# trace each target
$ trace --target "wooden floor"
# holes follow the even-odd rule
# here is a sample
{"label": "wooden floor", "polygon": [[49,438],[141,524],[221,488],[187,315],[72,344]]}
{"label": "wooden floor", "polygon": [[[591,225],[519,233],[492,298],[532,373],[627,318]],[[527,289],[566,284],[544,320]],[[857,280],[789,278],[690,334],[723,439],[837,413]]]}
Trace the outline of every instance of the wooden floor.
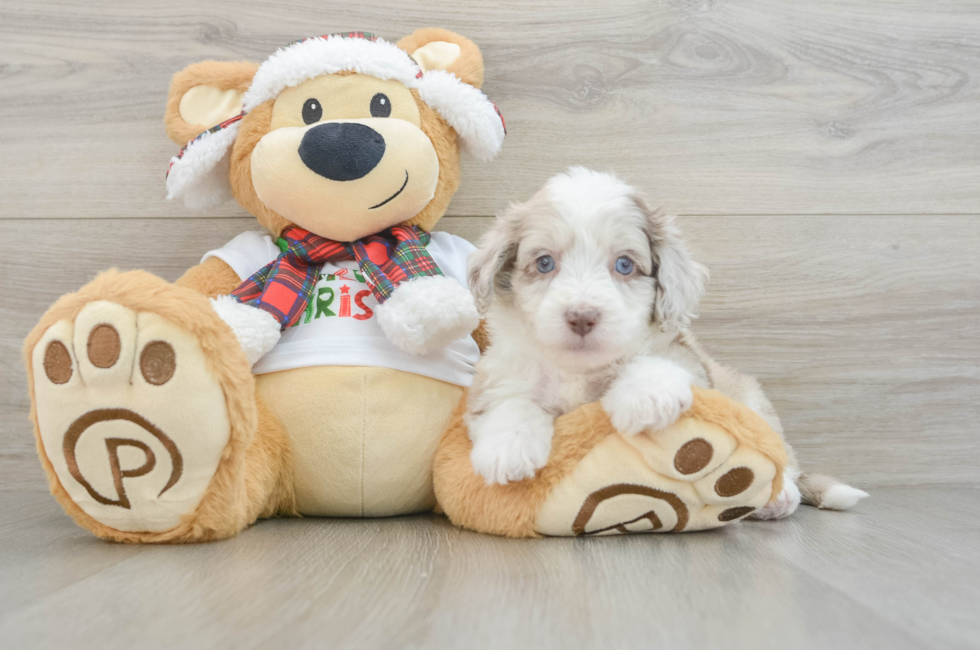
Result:
{"label": "wooden floor", "polygon": [[0,493],[0,638],[5,648],[60,648],[110,650],[116,648],[288,648],[292,647],[477,649],[482,648],[704,648],[798,650],[814,648],[980,648],[980,553],[980,491],[974,486],[882,488],[850,514],[804,509],[783,522],[752,522],[704,533],[583,539],[509,540],[460,531],[436,516],[373,520],[282,520],[262,522],[230,541],[186,547],[140,547],[105,544],[77,528],[45,493]]}
{"label": "wooden floor", "polygon": [[[960,0],[430,0],[166,0],[0,0],[0,614],[0,647],[484,647],[737,648],[980,647],[980,505],[980,3]],[[713,273],[695,330],[717,358],[758,376],[774,402],[805,468],[837,475],[873,493],[852,514],[804,510],[789,520],[673,537],[515,542],[457,532],[440,519],[265,522],[225,543],[187,548],[139,548],[102,544],[73,525],[46,493],[31,434],[20,343],[48,305],[109,266],[146,269],[170,280],[256,221],[234,204],[202,216],[164,199],[164,170],[177,148],[164,135],[162,117],[170,75],[190,63],[208,58],[260,60],[295,38],[337,31],[366,29],[390,40],[430,24],[472,37],[485,52],[487,93],[506,115],[509,135],[493,164],[464,162],[462,185],[440,227],[474,240],[494,214],[572,163],[615,171],[677,215],[696,257]]]}

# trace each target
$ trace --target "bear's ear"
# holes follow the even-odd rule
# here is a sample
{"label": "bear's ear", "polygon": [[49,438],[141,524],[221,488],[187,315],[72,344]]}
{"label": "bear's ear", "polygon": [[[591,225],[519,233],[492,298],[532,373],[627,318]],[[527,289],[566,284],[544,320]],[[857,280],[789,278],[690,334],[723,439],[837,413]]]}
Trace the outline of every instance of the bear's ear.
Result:
{"label": "bear's ear", "polygon": [[204,131],[232,117],[239,115],[242,109],[242,98],[259,66],[251,62],[230,62],[204,61],[189,66],[174,76],[170,88],[165,116],[165,122],[168,135],[177,145],[183,145]]}
{"label": "bear's ear", "polygon": [[406,51],[417,62],[424,72],[437,69],[453,73],[463,82],[479,89],[484,82],[484,67],[482,55],[478,47],[470,40],[456,33],[441,28],[423,28],[403,38],[397,43],[398,47]]}

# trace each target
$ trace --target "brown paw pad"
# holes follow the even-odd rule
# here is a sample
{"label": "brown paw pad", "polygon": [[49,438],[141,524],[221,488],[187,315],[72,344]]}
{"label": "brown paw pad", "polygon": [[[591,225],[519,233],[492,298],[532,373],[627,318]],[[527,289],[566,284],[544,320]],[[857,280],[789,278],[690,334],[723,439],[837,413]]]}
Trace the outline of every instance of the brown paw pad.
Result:
{"label": "brown paw pad", "polygon": [[730,522],[745,516],[756,510],[754,507],[746,506],[737,507],[729,508],[721,512],[717,517],[719,522]]}
{"label": "brown paw pad", "polygon": [[149,383],[155,385],[163,385],[172,378],[176,368],[176,355],[172,346],[164,341],[157,340],[149,343],[145,346],[140,356],[140,370],[145,380]]}
{"label": "brown paw pad", "polygon": [[714,487],[715,493],[722,497],[731,497],[740,494],[753,484],[755,476],[751,469],[744,467],[737,467],[730,470],[720,477],[715,483]]}
{"label": "brown paw pad", "polygon": [[713,456],[714,450],[711,444],[703,438],[694,438],[680,447],[674,457],[674,466],[678,472],[684,475],[694,474],[705,468],[711,461]]}
{"label": "brown paw pad", "polygon": [[110,324],[102,323],[92,329],[88,337],[87,350],[88,357],[93,366],[104,369],[110,368],[116,363],[120,356],[121,342],[117,329]]}
{"label": "brown paw pad", "polygon": [[45,374],[50,381],[55,384],[63,384],[68,382],[72,375],[72,360],[67,348],[61,341],[53,340],[47,345],[44,356],[43,365]]}

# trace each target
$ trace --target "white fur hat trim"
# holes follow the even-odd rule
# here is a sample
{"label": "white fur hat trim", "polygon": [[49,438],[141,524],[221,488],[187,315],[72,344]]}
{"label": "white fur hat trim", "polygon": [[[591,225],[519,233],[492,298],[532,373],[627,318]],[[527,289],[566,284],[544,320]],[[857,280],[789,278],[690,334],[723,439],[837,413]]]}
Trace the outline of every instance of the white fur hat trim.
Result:
{"label": "white fur hat trim", "polygon": [[206,131],[193,140],[176,156],[172,158],[166,181],[169,199],[181,198],[188,208],[203,211],[215,208],[233,198],[229,178],[229,152],[237,136],[241,116],[233,122],[220,129]]}
{"label": "white fur hat trim", "polygon": [[382,39],[354,38],[338,35],[305,39],[280,49],[260,65],[243,99],[243,111],[249,112],[261,104],[278,96],[285,88],[298,86],[305,81],[326,74],[332,74],[343,71],[351,71],[385,80],[396,80],[411,88],[417,87],[417,78],[421,70],[408,54],[393,44]]}
{"label": "white fur hat trim", "polygon": [[421,99],[440,114],[458,135],[463,149],[480,161],[490,161],[500,152],[505,134],[505,126],[503,118],[495,106],[482,91],[461,81],[452,73],[440,70],[434,70],[424,74],[419,81],[418,88]]}

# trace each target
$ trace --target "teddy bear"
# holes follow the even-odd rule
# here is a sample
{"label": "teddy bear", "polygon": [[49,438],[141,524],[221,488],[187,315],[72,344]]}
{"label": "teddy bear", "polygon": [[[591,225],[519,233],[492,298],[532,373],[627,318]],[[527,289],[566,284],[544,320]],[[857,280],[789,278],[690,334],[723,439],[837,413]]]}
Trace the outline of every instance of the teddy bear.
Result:
{"label": "teddy bear", "polygon": [[[447,30],[426,27],[393,44],[360,31],[296,40],[260,63],[203,61],[174,76],[165,108],[167,134],[182,149],[171,161],[166,179],[168,197],[204,212],[234,198],[264,230],[243,232],[171,283],[141,271],[107,271],[49,308],[23,344],[37,448],[53,494],[77,523],[103,539],[137,543],[201,542],[231,537],[261,518],[276,516],[377,517],[442,509],[459,525],[512,536],[706,528],[737,520],[778,493],[784,459],[759,422],[707,392],[653,451],[628,450],[602,414],[587,406],[558,420],[550,465],[525,485],[487,486],[471,474],[460,412],[485,336],[466,284],[466,261],[474,246],[460,238],[433,230],[460,184],[460,156],[464,152],[486,162],[501,149],[506,127],[498,108],[480,91],[484,74],[482,54],[474,42]],[[732,494],[703,499],[695,488],[743,466],[754,469]],[[686,480],[685,502],[649,485],[655,469]],[[648,507],[650,498],[669,505],[670,512]],[[690,514],[699,497],[704,516]]]}
{"label": "teddy bear", "polygon": [[261,63],[203,61],[174,76],[164,116],[169,137],[184,148],[171,160],[167,176],[168,196],[196,210],[208,210],[233,198],[256,217],[265,232],[244,232],[171,284],[143,272],[106,273],[54,306],[27,340],[32,401],[41,458],[57,497],[75,520],[101,537],[123,541],[199,541],[230,536],[262,515],[380,516],[428,510],[435,506],[430,467],[436,444],[458,402],[480,351],[470,333],[480,322],[465,283],[466,259],[473,246],[460,238],[431,232],[459,185],[461,152],[489,161],[500,149],[505,131],[499,110],[481,91],[484,60],[471,40],[442,29],[422,29],[394,44],[359,31],[293,41]]}

